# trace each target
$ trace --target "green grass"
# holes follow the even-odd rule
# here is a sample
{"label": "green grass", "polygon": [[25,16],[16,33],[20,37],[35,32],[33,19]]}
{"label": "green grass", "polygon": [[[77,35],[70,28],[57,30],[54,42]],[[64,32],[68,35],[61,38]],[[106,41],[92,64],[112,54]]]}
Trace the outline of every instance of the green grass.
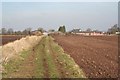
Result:
{"label": "green grass", "polygon": [[[37,78],[45,78],[46,68],[47,68],[49,76],[47,77],[52,78],[60,78],[60,74],[61,74],[58,69],[58,66],[56,66],[55,60],[56,59],[58,59],[59,62],[62,62],[63,66],[62,67],[66,73],[68,73],[66,77],[67,78],[86,78],[84,72],[82,70],[69,55],[65,53],[63,49],[59,45],[54,42],[52,37],[46,36],[47,37],[43,37],[41,41],[35,46],[34,50],[35,58],[34,62],[35,64],[34,77]],[[30,52],[31,54],[32,49],[30,50],[25,50],[20,53],[20,58],[10,60],[7,64],[3,64],[3,65],[5,69],[4,73],[3,71],[3,76],[4,78],[8,78],[8,75],[14,72],[17,72],[19,70],[19,66],[23,63],[24,59],[29,55]],[[56,54],[58,56],[54,58],[53,54]],[[44,61],[45,63],[46,61],[47,67],[44,66]],[[53,51],[54,51],[54,53],[52,52]],[[45,58],[45,61],[44,60]],[[52,51],[51,50],[52,49]]]}
{"label": "green grass", "polygon": [[[36,66],[37,64],[36,69],[36,77],[42,78],[46,77],[44,76],[45,70],[45,68],[48,68],[49,72],[48,73],[50,78],[55,78],[59,77],[59,75],[54,62],[49,49],[49,44],[48,39],[49,41],[48,37],[44,37],[41,41],[39,45],[36,47],[35,51],[37,55],[36,56],[37,60],[36,61]],[[48,66],[48,67],[43,66],[43,60],[45,57],[46,63]]]}
{"label": "green grass", "polygon": [[80,69],[78,65],[77,65],[73,59],[74,58],[72,58],[67,54],[63,52],[65,51],[61,48],[63,47],[61,47],[57,44],[54,42],[53,41],[51,37],[51,41],[52,47],[56,53],[58,57],[59,62],[62,62],[63,64],[64,69],[65,67],[65,71],[66,69],[69,73],[68,72],[69,76],[67,77],[72,78],[86,78],[84,72],[83,73],[82,69]]}
{"label": "green grass", "polygon": [[50,38],[48,37],[46,37],[46,38],[45,42],[46,40],[45,45],[45,50],[47,62],[48,64],[48,68],[50,73],[50,77],[53,78],[58,78],[59,76],[59,72],[58,72],[56,67],[57,67],[55,64],[54,57],[53,59],[52,55],[49,44],[50,44],[49,41]]}
{"label": "green grass", "polygon": [[30,52],[30,50],[25,50],[19,53],[20,55],[20,57],[16,59],[16,58],[10,60],[7,64],[5,63],[2,64],[5,69],[5,70],[2,74],[3,77],[8,77],[8,75],[14,72],[17,72],[19,69],[19,67],[22,63],[26,57],[27,57]]}
{"label": "green grass", "polygon": [[37,47],[36,45],[35,51],[36,55],[35,64],[36,67],[35,72],[35,76],[36,78],[40,78],[44,77],[44,73],[43,60],[43,54],[42,56],[43,52],[42,51],[44,47],[43,46],[42,42],[44,41],[42,39],[40,43]]}

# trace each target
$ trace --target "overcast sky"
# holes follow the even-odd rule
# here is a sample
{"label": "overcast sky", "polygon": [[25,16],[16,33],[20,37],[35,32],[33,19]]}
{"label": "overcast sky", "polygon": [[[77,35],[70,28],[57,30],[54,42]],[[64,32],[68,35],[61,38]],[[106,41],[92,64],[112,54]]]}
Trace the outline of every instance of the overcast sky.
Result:
{"label": "overcast sky", "polygon": [[58,29],[60,25],[65,25],[68,31],[74,28],[80,28],[83,30],[85,30],[87,28],[96,29],[105,31],[106,30],[110,27],[117,23],[118,23],[118,3],[116,2],[70,2],[48,2],[3,2],[2,5],[2,27],[8,28],[12,28],[16,30],[22,30],[28,27],[31,27],[33,30],[39,28],[37,27],[41,27],[47,30],[52,29],[58,30],[56,29]]}

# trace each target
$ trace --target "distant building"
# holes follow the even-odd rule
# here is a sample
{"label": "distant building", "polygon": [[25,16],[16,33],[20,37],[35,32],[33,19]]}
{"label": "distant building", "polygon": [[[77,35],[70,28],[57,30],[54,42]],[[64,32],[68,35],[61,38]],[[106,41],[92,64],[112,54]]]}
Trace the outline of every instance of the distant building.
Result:
{"label": "distant building", "polygon": [[117,31],[115,34],[120,35],[120,32]]}
{"label": "distant building", "polygon": [[42,34],[47,36],[49,33],[47,32],[42,32],[44,33]]}
{"label": "distant building", "polygon": [[32,31],[31,34],[34,35],[40,36],[43,35],[40,31],[36,30],[34,31]]}
{"label": "distant building", "polygon": [[105,35],[104,32],[99,31],[95,32],[97,31],[89,31],[91,32],[85,31],[81,31],[79,32],[75,33],[77,32],[74,33],[73,31],[73,34],[85,35],[89,36],[90,35]]}
{"label": "distant building", "polygon": [[48,34],[52,35],[65,35],[65,33],[58,31],[56,31]]}
{"label": "distant building", "polygon": [[82,31],[81,29],[73,29],[73,30],[69,32],[73,33],[78,33]]}

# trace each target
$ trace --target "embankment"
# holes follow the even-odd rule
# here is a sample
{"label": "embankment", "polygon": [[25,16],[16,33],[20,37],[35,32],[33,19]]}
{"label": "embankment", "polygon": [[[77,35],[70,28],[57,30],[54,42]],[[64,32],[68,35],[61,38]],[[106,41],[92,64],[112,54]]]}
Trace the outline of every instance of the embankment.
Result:
{"label": "embankment", "polygon": [[21,51],[29,49],[33,47],[37,44],[38,44],[38,43],[41,39],[43,36],[27,36],[23,38],[22,38],[19,40],[17,40],[13,42],[11,42],[5,45],[1,46],[0,47],[0,51],[2,51],[0,54],[2,57],[1,59],[0,57],[0,63],[4,62],[2,63],[6,62],[5,63],[9,61],[12,57],[19,55]]}

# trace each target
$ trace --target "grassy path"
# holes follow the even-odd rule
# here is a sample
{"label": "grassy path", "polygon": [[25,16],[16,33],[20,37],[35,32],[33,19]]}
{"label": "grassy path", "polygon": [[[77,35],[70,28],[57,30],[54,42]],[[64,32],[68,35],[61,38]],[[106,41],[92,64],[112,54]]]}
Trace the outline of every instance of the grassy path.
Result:
{"label": "grassy path", "polygon": [[20,58],[17,57],[17,60],[16,58],[10,61],[8,62],[10,63],[4,64],[5,70],[4,74],[3,72],[3,77],[8,78],[16,78],[20,77],[25,78],[31,78],[35,76],[33,76],[34,74],[34,54],[33,53],[35,52],[31,51],[23,51],[20,56]]}
{"label": "grassy path", "polygon": [[37,75],[37,77],[41,78],[39,77],[48,78],[54,78],[59,77],[59,74],[56,68],[56,66],[54,62],[54,60],[51,55],[49,47],[48,43],[49,44],[48,40],[49,42],[48,38],[43,38],[40,43],[38,47],[36,47],[36,52],[37,54],[36,59],[37,57],[36,64],[37,65],[36,69],[37,73],[36,71]]}
{"label": "grassy path", "polygon": [[54,42],[52,37],[48,37],[51,39],[49,39],[50,43],[49,41],[50,45],[50,47],[53,55],[57,62],[56,64],[59,64],[56,66],[59,66],[61,71],[62,77],[67,78],[83,78],[84,77],[85,79],[85,74],[83,72],[79,67],[74,61],[73,58],[72,58],[64,52],[64,51],[59,45]]}
{"label": "grassy path", "polygon": [[45,36],[47,37],[43,37],[43,39],[32,49],[21,54],[22,58],[22,59],[13,60],[9,62],[7,63],[9,64],[4,65],[6,72],[3,73],[4,76],[2,77],[5,77],[10,78],[8,77],[17,78],[15,77],[20,78],[85,78],[85,76],[83,72],[74,61],[69,55],[65,54],[65,53],[61,47],[53,41],[53,38],[49,36]]}
{"label": "grassy path", "polygon": [[[34,76],[34,67],[35,69],[34,60],[35,60],[34,56],[34,52],[31,52],[30,56],[29,54],[28,56],[25,60],[20,66],[18,70],[19,71],[17,71],[9,75],[15,77],[20,77],[24,78],[28,77],[26,78],[33,78]],[[23,72],[24,72],[24,73],[23,74]]]}
{"label": "grassy path", "polygon": [[65,69],[61,63],[58,58],[58,56],[55,50],[54,49],[52,44],[53,44],[52,38],[50,37],[48,37],[52,39],[49,39],[49,49],[51,50],[51,54],[54,60],[55,65],[56,63],[57,69],[61,78],[65,78],[69,75],[65,73],[68,73],[66,69]]}

